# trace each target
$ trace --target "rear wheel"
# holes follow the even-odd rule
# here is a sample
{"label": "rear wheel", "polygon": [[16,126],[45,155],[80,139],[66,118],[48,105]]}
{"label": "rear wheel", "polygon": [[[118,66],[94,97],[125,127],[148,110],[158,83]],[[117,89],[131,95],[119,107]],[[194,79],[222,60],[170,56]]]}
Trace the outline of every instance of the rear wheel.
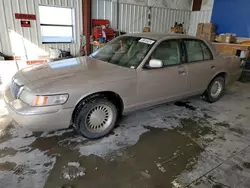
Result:
{"label": "rear wheel", "polygon": [[94,98],[87,102],[79,108],[75,117],[75,128],[77,132],[86,137],[92,139],[94,139],[102,137],[110,133],[114,127],[117,119],[117,109],[115,105],[113,103],[106,99],[98,98]]}
{"label": "rear wheel", "polygon": [[207,101],[211,103],[218,101],[222,96],[225,88],[225,79],[221,76],[219,76],[215,78],[209,85],[207,89],[204,94],[204,96]]}

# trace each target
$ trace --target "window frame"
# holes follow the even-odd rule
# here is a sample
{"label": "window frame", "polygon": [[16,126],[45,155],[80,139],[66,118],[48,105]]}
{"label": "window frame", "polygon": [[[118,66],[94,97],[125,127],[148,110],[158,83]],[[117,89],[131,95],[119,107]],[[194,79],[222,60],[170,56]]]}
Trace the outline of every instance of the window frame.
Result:
{"label": "window frame", "polygon": [[211,57],[211,59],[204,59],[204,51],[202,47],[203,46],[201,46],[203,53],[203,57],[204,61],[207,61],[214,60],[214,55],[210,47],[209,48],[209,44],[208,46],[204,41],[200,40],[201,41],[200,46],[202,44],[206,46],[210,53]]}
{"label": "window frame", "polygon": [[[183,44],[181,40],[183,39],[165,39],[160,41],[159,42],[155,47],[154,46],[152,51],[149,55],[149,56],[146,61],[142,67],[142,69],[150,70],[161,69],[167,68],[170,67],[179,66],[183,64],[184,64],[183,57],[185,57],[185,53]],[[177,41],[179,46],[180,58],[180,62],[179,64],[167,65],[164,66],[164,65],[160,68],[151,68],[147,65],[149,65],[149,61],[151,60],[152,55],[155,51],[158,46],[162,43],[169,41]]]}
{"label": "window frame", "polygon": [[[73,7],[65,6],[60,6],[48,5],[44,5],[40,4],[38,5],[39,21],[40,30],[41,42],[43,44],[71,44],[75,43],[75,16],[74,14],[75,12]],[[41,23],[39,8],[40,7],[47,7],[62,8],[71,9],[71,15],[72,25],[56,24],[47,24]],[[72,41],[70,42],[63,41],[61,42],[43,42],[42,39],[43,35],[42,37],[41,27],[43,26],[47,26],[58,27],[71,27],[72,29]]]}
{"label": "window frame", "polygon": [[[210,61],[214,60],[214,53],[213,55],[212,51],[208,45],[203,41],[199,39],[187,38],[183,38],[182,41],[184,48],[185,57],[185,61],[187,64],[201,62]],[[201,49],[202,53],[203,60],[191,61],[190,63],[188,60],[188,55],[187,48],[185,42],[186,41],[196,41],[198,42]],[[201,43],[202,43],[207,47],[210,52],[212,58],[210,59],[204,59],[204,50],[202,48]]]}

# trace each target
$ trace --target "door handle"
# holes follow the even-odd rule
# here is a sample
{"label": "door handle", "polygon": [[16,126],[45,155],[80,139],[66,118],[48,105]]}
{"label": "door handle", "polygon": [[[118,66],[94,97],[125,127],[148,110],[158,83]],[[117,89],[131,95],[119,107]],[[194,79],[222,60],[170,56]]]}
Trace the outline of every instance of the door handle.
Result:
{"label": "door handle", "polygon": [[213,66],[212,64],[211,69],[213,69],[214,71],[215,67],[214,64]]}

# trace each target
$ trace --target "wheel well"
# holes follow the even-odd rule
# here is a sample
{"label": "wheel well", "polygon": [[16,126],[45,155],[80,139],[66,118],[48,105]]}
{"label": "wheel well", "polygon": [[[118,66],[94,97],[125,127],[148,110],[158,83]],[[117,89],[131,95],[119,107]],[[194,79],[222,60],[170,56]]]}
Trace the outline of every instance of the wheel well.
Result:
{"label": "wheel well", "polygon": [[222,72],[218,74],[213,78],[214,81],[215,78],[220,76],[224,78],[225,79],[225,83],[227,83],[227,73],[226,72]]}
{"label": "wheel well", "polygon": [[74,110],[72,116],[72,123],[74,123],[74,120],[76,115],[78,111],[81,107],[83,104],[83,103],[95,98],[102,97],[106,98],[110,101],[117,107],[119,116],[121,116],[122,115],[124,106],[123,101],[119,95],[117,93],[109,91],[102,91],[104,92],[99,92],[91,94],[85,97],[79,101]]}
{"label": "wheel well", "polygon": [[[224,78],[225,80],[225,85],[227,82],[227,73],[225,72],[221,72],[219,73],[215,76],[213,78],[209,83],[207,87],[208,88],[210,84],[211,84],[214,79],[220,76]],[[206,88],[206,90],[207,90],[207,89]]]}

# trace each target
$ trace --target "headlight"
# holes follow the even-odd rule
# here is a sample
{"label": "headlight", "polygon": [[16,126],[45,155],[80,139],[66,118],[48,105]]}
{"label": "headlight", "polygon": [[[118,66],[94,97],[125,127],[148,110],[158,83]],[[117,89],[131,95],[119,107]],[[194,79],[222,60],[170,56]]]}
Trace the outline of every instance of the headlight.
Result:
{"label": "headlight", "polygon": [[24,89],[21,94],[20,97],[20,99],[31,106],[43,106],[58,105],[65,104],[68,99],[69,95],[67,94],[48,95],[41,95],[37,96],[28,91]]}
{"label": "headlight", "polygon": [[68,94],[61,94],[59,95],[40,96],[35,96],[34,101],[33,99],[33,104],[31,105],[36,106],[41,106],[54,105],[58,105],[63,104],[67,101],[68,97]]}

